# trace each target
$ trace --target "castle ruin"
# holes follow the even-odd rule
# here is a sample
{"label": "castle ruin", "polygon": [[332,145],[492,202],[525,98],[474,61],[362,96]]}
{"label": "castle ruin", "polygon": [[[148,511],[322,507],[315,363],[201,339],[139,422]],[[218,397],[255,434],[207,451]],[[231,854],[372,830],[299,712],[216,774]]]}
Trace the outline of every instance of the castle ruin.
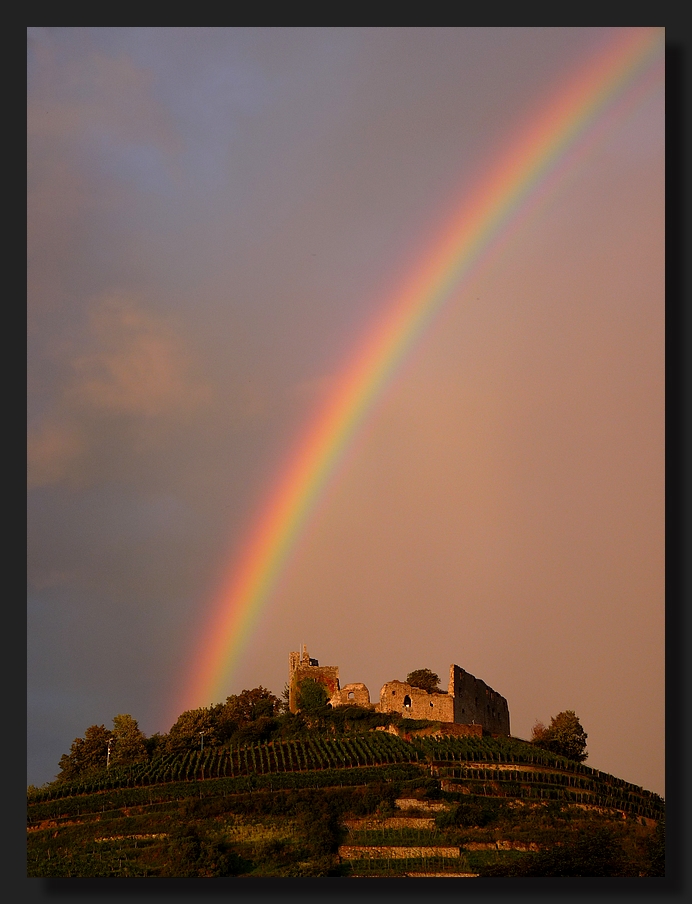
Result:
{"label": "castle ruin", "polygon": [[457,725],[478,726],[476,731],[497,735],[510,736],[509,708],[506,699],[484,682],[454,664],[450,665],[448,689],[429,692],[398,680],[387,682],[381,687],[379,703],[371,704],[368,688],[362,683],[349,684],[341,688],[339,681],[339,670],[337,666],[320,666],[318,660],[309,658],[307,647],[303,644],[302,651],[289,653],[289,709],[294,713],[298,711],[297,699],[299,683],[305,678],[311,678],[326,687],[330,706],[359,705],[384,713],[397,713],[404,717],[420,720],[424,719]]}

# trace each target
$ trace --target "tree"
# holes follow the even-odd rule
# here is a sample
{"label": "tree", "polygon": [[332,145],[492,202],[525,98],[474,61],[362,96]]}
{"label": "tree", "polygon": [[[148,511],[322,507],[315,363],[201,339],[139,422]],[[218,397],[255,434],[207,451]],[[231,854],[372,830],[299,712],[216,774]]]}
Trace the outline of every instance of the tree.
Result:
{"label": "tree", "polygon": [[281,700],[265,688],[260,686],[252,689],[244,689],[240,694],[227,697],[226,702],[213,707],[213,716],[217,735],[220,742],[226,741],[258,720],[263,719],[265,730],[267,720],[271,720],[275,714],[281,710]]}
{"label": "tree", "polygon": [[284,714],[290,712],[289,702],[290,700],[290,688],[288,683],[285,683],[281,696],[281,700],[277,712],[280,714]]}
{"label": "tree", "polygon": [[168,752],[173,752],[200,747],[202,740],[201,735],[204,734],[204,743],[211,745],[218,743],[214,714],[209,708],[200,708],[183,712],[172,727],[168,735],[165,746]]}
{"label": "tree", "polygon": [[147,753],[146,738],[143,732],[139,729],[138,722],[130,714],[118,714],[113,719],[113,737],[114,741],[111,758],[111,762],[121,765],[147,761]]}
{"label": "tree", "polygon": [[536,746],[578,762],[582,762],[587,759],[586,746],[587,735],[584,731],[574,711],[565,711],[552,718],[550,724],[547,728],[543,723],[537,721],[533,728],[531,742]]}
{"label": "tree", "polygon": [[238,695],[230,695],[222,706],[223,718],[235,722],[238,726],[242,726],[261,717],[272,717],[278,710],[281,704],[280,700],[266,688],[260,686],[252,689],[245,689]]}
{"label": "tree", "polygon": [[299,682],[297,699],[298,709],[307,713],[314,713],[324,709],[329,699],[326,687],[312,678],[304,678]]}
{"label": "tree", "polygon": [[145,744],[147,755],[149,759],[166,749],[167,736],[157,732],[145,739]]}
{"label": "tree", "polygon": [[437,674],[426,668],[415,670],[407,675],[406,682],[413,687],[419,688],[431,693],[439,691],[439,686],[440,680]]}
{"label": "tree", "polygon": [[108,743],[113,737],[112,733],[102,725],[92,725],[86,730],[84,738],[76,738],[71,746],[70,753],[62,756],[59,762],[60,771],[58,779],[72,779],[92,769],[106,768],[107,761]]}
{"label": "tree", "polygon": [[545,736],[547,730],[545,724],[538,719],[533,725],[531,739],[531,743],[537,746],[540,746],[540,742]]}
{"label": "tree", "polygon": [[232,737],[232,744],[244,744],[258,742],[265,740],[269,740],[277,724],[274,718],[265,716],[261,716],[236,730]]}

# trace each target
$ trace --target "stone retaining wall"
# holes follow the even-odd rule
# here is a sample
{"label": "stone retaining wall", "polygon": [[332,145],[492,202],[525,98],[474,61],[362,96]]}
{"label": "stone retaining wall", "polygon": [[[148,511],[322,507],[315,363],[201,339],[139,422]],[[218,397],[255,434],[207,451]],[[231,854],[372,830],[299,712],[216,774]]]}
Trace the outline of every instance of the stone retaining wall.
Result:
{"label": "stone retaining wall", "polygon": [[424,801],[413,798],[405,798],[403,799],[396,799],[395,804],[397,808],[402,810],[413,809],[418,809],[422,811],[435,812],[444,810],[449,808],[445,802]]}
{"label": "stone retaining wall", "polygon": [[380,819],[372,818],[348,819],[344,820],[344,825],[351,830],[411,828],[416,829],[435,829],[435,819],[432,817],[389,817]]}
{"label": "stone retaining wall", "polygon": [[460,858],[460,851],[458,847],[440,847],[424,846],[420,847],[386,846],[366,846],[344,845],[339,847],[338,852],[340,857],[345,860],[378,859],[416,859],[437,857]]}
{"label": "stone retaining wall", "polygon": [[500,840],[492,842],[468,842],[461,846],[467,851],[505,851],[538,852],[540,849],[536,843],[524,843]]}

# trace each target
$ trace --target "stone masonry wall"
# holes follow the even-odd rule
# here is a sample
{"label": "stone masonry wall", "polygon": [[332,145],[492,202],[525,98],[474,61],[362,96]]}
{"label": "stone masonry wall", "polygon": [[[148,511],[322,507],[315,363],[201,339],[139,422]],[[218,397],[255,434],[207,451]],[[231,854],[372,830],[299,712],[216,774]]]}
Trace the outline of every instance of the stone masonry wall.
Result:
{"label": "stone masonry wall", "polygon": [[330,701],[332,706],[344,706],[353,705],[370,708],[373,708],[371,702],[368,688],[362,683],[351,683],[346,685],[335,694]]}
{"label": "stone masonry wall", "polygon": [[424,719],[479,727],[489,733],[510,736],[509,713],[506,699],[483,682],[456,665],[451,665],[448,692],[431,693],[397,680],[386,683],[381,690],[379,712],[396,712],[413,719]]}
{"label": "stone masonry wall", "polygon": [[297,700],[299,682],[306,678],[311,678],[324,686],[330,700],[337,695],[340,689],[339,680],[339,670],[337,666],[319,666],[318,660],[309,657],[306,646],[303,646],[301,653],[291,652],[289,656],[289,710],[294,713],[298,711]]}
{"label": "stone masonry wall", "polygon": [[454,722],[454,699],[447,694],[441,693],[431,694],[419,688],[413,687],[407,683],[396,680],[387,683],[381,688],[379,712],[397,712],[407,717],[415,719],[424,719],[449,722]]}
{"label": "stone masonry wall", "polygon": [[454,698],[454,723],[481,724],[489,733],[510,736],[509,708],[505,698],[482,681],[456,665],[450,666],[449,693]]}
{"label": "stone masonry wall", "polygon": [[339,672],[338,667],[332,666],[313,666],[303,667],[301,666],[294,672],[292,681],[289,687],[289,707],[292,712],[297,712],[297,702],[298,688],[301,681],[306,678],[310,678],[323,685],[327,693],[328,699],[332,698],[339,692]]}
{"label": "stone masonry wall", "polygon": [[383,713],[395,712],[412,719],[423,719],[461,726],[468,726],[468,733],[479,734],[483,732],[505,736],[510,736],[510,721],[507,700],[484,682],[453,663],[450,667],[448,690],[431,693],[398,680],[387,682],[381,689],[379,703],[373,707],[367,687],[361,683],[353,683],[340,688],[339,669],[335,666],[319,666],[318,660],[311,658],[304,644],[302,651],[289,653],[289,709],[297,713],[297,697],[299,681],[309,677],[325,686],[331,706],[357,705],[373,708]]}
{"label": "stone masonry wall", "polygon": [[418,846],[414,847],[392,846],[378,846],[341,845],[338,849],[339,857],[343,860],[382,859],[412,859],[435,858],[460,858],[460,848],[448,846]]}

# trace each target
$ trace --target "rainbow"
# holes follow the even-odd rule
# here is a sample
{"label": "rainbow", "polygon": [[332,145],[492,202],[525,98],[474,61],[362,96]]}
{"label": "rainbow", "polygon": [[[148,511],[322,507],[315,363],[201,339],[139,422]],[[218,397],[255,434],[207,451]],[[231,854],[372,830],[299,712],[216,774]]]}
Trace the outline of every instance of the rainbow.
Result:
{"label": "rainbow", "polygon": [[530,210],[571,164],[580,144],[587,144],[616,102],[623,98],[636,79],[653,71],[656,88],[661,86],[662,55],[664,31],[660,28],[628,28],[616,30],[600,53],[548,102],[528,126],[514,140],[463,199],[419,261],[386,304],[349,359],[327,403],[298,442],[260,510],[244,546],[230,568],[213,603],[182,695],[176,702],[177,712],[223,700],[230,692],[230,677],[259,617],[270,600],[320,498],[361,427],[409,352],[463,278],[467,278],[508,235],[521,219],[519,214]]}

